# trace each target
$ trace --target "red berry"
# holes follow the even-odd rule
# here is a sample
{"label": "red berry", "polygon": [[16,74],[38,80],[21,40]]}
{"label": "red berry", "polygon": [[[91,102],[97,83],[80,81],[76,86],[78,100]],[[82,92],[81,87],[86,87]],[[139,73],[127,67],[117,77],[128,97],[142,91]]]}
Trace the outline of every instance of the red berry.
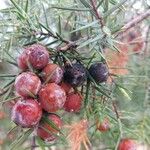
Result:
{"label": "red berry", "polygon": [[19,100],[14,106],[11,113],[11,117],[12,121],[14,121],[16,124],[26,128],[30,128],[36,125],[38,125],[36,124],[40,121],[42,114],[42,110],[40,104],[34,99],[26,99],[22,100]]}
{"label": "red berry", "polygon": [[24,70],[28,68],[28,62],[33,68],[37,69],[41,69],[44,68],[47,64],[49,59],[49,55],[47,49],[43,46],[39,44],[36,44],[32,45],[26,48],[23,52],[18,58],[18,63],[19,69],[20,67],[23,71]]}
{"label": "red berry", "polygon": [[69,84],[65,82],[62,82],[60,85],[64,90],[66,93],[67,95],[69,93],[72,88],[73,87]]}
{"label": "red berry", "polygon": [[30,72],[25,72],[23,73],[18,76],[17,77],[15,81],[15,87],[17,94],[18,94],[24,97],[29,97],[33,95],[36,95],[38,92],[41,86],[41,82],[40,80],[34,73]]}
{"label": "red berry", "polygon": [[62,108],[66,100],[66,95],[64,90],[58,85],[54,83],[49,83],[40,90],[39,95],[40,101],[43,109],[48,112],[54,112]]}
{"label": "red berry", "polygon": [[118,150],[137,150],[137,144],[134,140],[130,139],[125,139],[121,140],[119,145]]}
{"label": "red berry", "polygon": [[110,128],[110,123],[108,118],[105,118],[102,123],[99,123],[98,121],[97,125],[97,129],[102,132],[105,132],[109,130]]}
{"label": "red berry", "polygon": [[[42,122],[41,122],[38,127],[37,131],[37,135],[42,139],[45,141],[49,142],[54,140],[56,139],[55,135],[48,133],[50,132],[55,134],[59,133],[59,131],[55,129],[51,126],[49,124]],[[59,116],[54,114],[50,114],[48,117],[48,119],[52,121],[56,126],[58,129],[61,129],[62,125],[62,121]],[[44,130],[45,129],[47,130]]]}
{"label": "red berry", "polygon": [[82,96],[78,93],[72,93],[68,95],[66,101],[64,105],[65,110],[69,112],[79,112],[81,108],[82,102]]}
{"label": "red berry", "polygon": [[46,82],[47,80],[47,83],[51,83],[52,82],[56,83],[60,83],[62,79],[63,75],[63,71],[57,64],[53,64],[51,63],[50,65],[50,63],[43,69],[42,74],[43,72],[43,78]]}

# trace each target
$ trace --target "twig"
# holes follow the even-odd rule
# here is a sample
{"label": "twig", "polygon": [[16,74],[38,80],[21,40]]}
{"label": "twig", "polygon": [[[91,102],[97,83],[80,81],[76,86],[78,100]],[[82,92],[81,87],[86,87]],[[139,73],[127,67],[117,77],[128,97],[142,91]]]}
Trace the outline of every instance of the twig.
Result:
{"label": "twig", "polygon": [[102,28],[104,26],[104,22],[102,17],[98,12],[97,7],[94,1],[95,0],[90,0],[91,4],[93,8],[93,12],[94,11],[97,18],[100,22]]}
{"label": "twig", "polygon": [[145,57],[149,56],[148,51],[148,43],[149,45],[148,41],[149,42],[148,38],[149,40],[150,31],[150,27],[149,25],[146,33],[145,42],[145,46],[143,52],[143,57],[147,56]]}
{"label": "twig", "polygon": [[122,27],[122,32],[124,32],[131,28],[135,26],[139,23],[145,19],[150,16],[150,9],[148,10],[144,13],[133,19]]}
{"label": "twig", "polygon": [[55,36],[52,32],[49,31],[48,33],[41,32],[43,31],[38,32],[34,31],[34,34],[37,35],[42,35],[40,36],[44,35],[43,36],[51,37],[55,39],[59,40],[66,44],[66,45],[62,47],[58,47],[57,50],[60,51],[66,51],[70,49],[77,48],[78,45],[77,44],[76,45],[77,41],[72,42],[72,41],[64,39],[65,38],[61,37],[62,36],[57,33],[56,34]]}
{"label": "twig", "polygon": [[35,136],[33,136],[32,141],[31,150],[35,150],[36,146],[35,140]]}
{"label": "twig", "polygon": [[[150,85],[150,81],[148,82],[146,82],[145,85],[146,92],[145,93],[145,97],[143,105],[145,108],[144,115],[149,107],[149,99]],[[145,41],[145,46],[143,52],[143,59],[149,58],[149,52],[148,54],[149,51],[148,50],[149,46],[148,48],[149,43],[148,39],[150,32],[150,27],[149,25],[146,32]],[[148,70],[146,73],[147,77],[148,75]]]}
{"label": "twig", "polygon": [[118,122],[120,134],[118,138],[117,143],[115,147],[115,150],[118,150],[118,146],[120,141],[122,137],[122,126],[119,114],[117,108],[116,103],[114,102],[112,102],[112,105],[116,115]]}
{"label": "twig", "polygon": [[118,120],[120,118],[117,108],[116,104],[115,103],[115,102],[112,103],[113,107],[113,108],[117,118]]}
{"label": "twig", "polygon": [[69,42],[69,43],[62,47],[58,47],[57,50],[60,51],[66,51],[70,49],[77,48],[77,44],[74,42]]}
{"label": "twig", "polygon": [[96,87],[92,86],[92,90],[93,96],[92,95],[93,101],[95,101],[96,97],[96,93],[95,88]]}

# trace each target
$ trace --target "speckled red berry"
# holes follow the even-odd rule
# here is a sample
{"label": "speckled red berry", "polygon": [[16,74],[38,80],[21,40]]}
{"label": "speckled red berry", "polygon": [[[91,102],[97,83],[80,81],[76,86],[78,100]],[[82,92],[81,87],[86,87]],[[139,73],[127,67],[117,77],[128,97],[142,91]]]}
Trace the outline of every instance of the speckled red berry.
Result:
{"label": "speckled red berry", "polygon": [[43,109],[48,112],[54,112],[62,108],[66,100],[66,94],[64,90],[58,85],[54,83],[50,83],[46,85],[40,90],[39,95],[40,102],[41,104]]}
{"label": "speckled red berry", "polygon": [[23,73],[18,76],[17,77],[15,81],[15,85],[16,93],[20,95],[20,96],[27,97],[32,97],[32,95],[36,95],[38,92],[41,86],[41,82],[39,78],[34,73],[30,72],[25,72]]}
{"label": "speckled red berry", "polygon": [[104,122],[97,122],[97,129],[102,132],[105,132],[109,130],[110,128],[110,123],[108,118],[106,118],[102,121]]}
{"label": "speckled red berry", "polygon": [[56,84],[60,83],[63,77],[63,70],[56,64],[49,63],[47,66],[46,64],[46,66],[43,70],[42,72],[44,81],[46,81],[48,83],[58,83]]}
{"label": "speckled red berry", "polygon": [[119,150],[137,150],[137,144],[135,140],[129,139],[122,139],[120,142],[118,149]]}
{"label": "speckled red berry", "polygon": [[43,46],[39,44],[34,44],[26,48],[25,49],[22,54],[18,57],[18,64],[19,68],[23,70],[27,69],[29,64],[34,68],[37,69],[41,69],[43,68],[48,64],[49,56],[47,49]]}
{"label": "speckled red berry", "polygon": [[87,76],[86,75],[86,70],[83,65],[79,63],[77,63],[70,65],[68,64],[65,66],[64,71],[64,82],[68,83],[69,84],[74,87],[77,87],[83,85],[83,84],[85,81]]}
{"label": "speckled red berry", "polygon": [[69,112],[79,112],[81,108],[82,103],[82,99],[83,99],[81,95],[82,94],[76,93],[70,93],[67,97],[66,101],[64,105],[64,109]]}
{"label": "speckled red berry", "polygon": [[100,62],[92,64],[90,68],[89,67],[89,72],[91,76],[97,83],[101,83],[107,81],[108,77],[109,74],[108,69],[106,65],[107,64],[101,63],[103,62]]}
{"label": "speckled red berry", "polygon": [[64,90],[66,93],[67,94],[71,91],[72,87],[70,84],[63,82],[59,85],[64,89]]}
{"label": "speckled red berry", "polygon": [[16,124],[26,128],[30,128],[36,125],[37,125],[41,118],[42,114],[42,109],[40,105],[37,101],[38,100],[32,99],[22,99],[24,100],[19,100],[14,106],[11,112],[11,116],[12,122],[13,120]]}
{"label": "speckled red berry", "polygon": [[[38,126],[37,131],[37,135],[42,139],[47,142],[48,142],[52,141],[56,139],[56,136],[53,134],[58,134],[59,132],[59,131],[55,129],[47,123],[43,122],[41,122]],[[58,129],[61,129],[62,125],[62,121],[58,115],[53,114],[49,114],[48,117],[49,120],[53,122]],[[49,133],[51,132],[52,134]],[[44,130],[45,129],[47,130]]]}

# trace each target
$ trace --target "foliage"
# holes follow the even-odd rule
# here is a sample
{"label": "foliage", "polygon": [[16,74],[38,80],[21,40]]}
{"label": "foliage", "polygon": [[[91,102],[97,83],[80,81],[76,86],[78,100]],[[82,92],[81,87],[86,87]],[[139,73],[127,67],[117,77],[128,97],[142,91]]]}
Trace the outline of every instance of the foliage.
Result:
{"label": "foliage", "polygon": [[[0,53],[2,64],[12,67],[9,74],[5,72],[0,74],[2,80],[0,97],[1,101],[0,102],[2,107],[5,106],[6,102],[15,100],[16,97],[13,91],[14,78],[21,72],[17,67],[17,57],[21,52],[24,47],[36,43],[41,43],[47,47],[51,55],[52,61],[62,66],[67,62],[71,63],[76,60],[82,63],[87,69],[94,62],[98,61],[109,62],[106,56],[106,50],[109,49],[113,52],[118,53],[122,53],[122,48],[117,44],[123,42],[119,39],[122,34],[122,29],[128,20],[127,16],[130,12],[127,11],[131,9],[132,18],[135,16],[135,10],[131,5],[136,1],[120,0],[42,0],[10,0],[9,7],[0,11]],[[128,74],[110,74],[110,82],[100,84],[96,83],[90,76],[90,81],[77,90],[81,91],[84,97],[84,103],[82,111],[80,113],[72,114],[68,114],[63,111],[58,112],[60,116],[63,115],[63,119],[65,123],[70,125],[73,122],[78,122],[82,119],[88,119],[88,136],[93,148],[98,149],[116,149],[120,140],[125,137],[132,138],[144,143],[150,144],[150,123],[149,116],[150,112],[149,107],[149,88],[150,84],[149,63],[149,53],[148,42],[146,42],[142,52],[136,54],[132,51],[125,52],[128,57],[128,59],[125,66],[119,66],[128,70]],[[30,140],[35,134],[30,130],[20,129],[20,127],[15,127],[14,123],[10,122],[9,119],[4,119],[1,125],[6,126],[5,131],[6,133],[11,127],[15,134],[16,139],[13,143],[7,137],[3,145],[3,149],[13,149],[17,147],[17,150],[22,149],[31,149]],[[45,143],[37,137],[35,138],[36,142],[36,146],[40,146],[41,150],[51,146],[56,146],[59,148],[68,148],[66,140],[67,131],[64,129],[59,137],[59,141],[55,143],[49,144]],[[99,132],[96,128],[96,120],[102,121],[107,116],[111,123],[111,129],[106,133]],[[149,21],[148,19],[140,26],[149,27]],[[122,62],[122,58],[113,55],[112,62],[118,59]],[[142,9],[147,10],[149,7],[145,1]],[[47,122],[53,126],[56,126],[50,122]],[[48,119],[44,118],[44,122]],[[149,38],[149,31],[147,36]],[[7,108],[3,107],[8,111]],[[12,144],[8,147],[11,142]]]}

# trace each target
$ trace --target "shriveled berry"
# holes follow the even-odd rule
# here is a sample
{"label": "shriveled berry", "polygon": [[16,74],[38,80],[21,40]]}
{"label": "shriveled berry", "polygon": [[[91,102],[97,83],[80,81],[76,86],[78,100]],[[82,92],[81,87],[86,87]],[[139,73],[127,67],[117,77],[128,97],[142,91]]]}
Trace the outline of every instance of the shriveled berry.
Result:
{"label": "shriveled berry", "polygon": [[48,112],[54,112],[62,108],[66,100],[66,95],[64,90],[58,85],[54,83],[50,83],[46,85],[40,90],[39,94],[39,98],[43,109]]}
{"label": "shriveled berry", "polygon": [[69,112],[79,112],[81,108],[82,103],[82,99],[83,99],[81,95],[82,94],[76,93],[70,93],[67,97],[66,101],[64,105],[64,109]]}
{"label": "shriveled berry", "polygon": [[42,109],[40,105],[37,101],[38,100],[32,99],[22,99],[24,100],[19,100],[13,107],[12,111],[11,112],[11,120],[15,122],[16,124],[21,126],[25,128],[30,128],[36,125],[37,125],[41,118],[42,114]]}
{"label": "shriveled berry", "polygon": [[84,81],[85,83],[86,77],[86,71],[83,65],[79,63],[74,63],[76,64],[69,65],[69,64],[65,66],[64,71],[64,81],[73,86],[74,87],[80,86],[83,85]]}
{"label": "shriveled berry", "polygon": [[106,118],[102,121],[104,122],[97,122],[97,129],[102,132],[105,132],[109,130],[110,128],[110,123],[108,118]]}
{"label": "shriveled berry", "polygon": [[118,149],[119,150],[137,150],[137,144],[134,140],[130,139],[122,139],[120,142]]}
{"label": "shriveled berry", "polygon": [[108,69],[106,65],[107,64],[101,63],[103,62],[100,62],[92,64],[90,68],[89,67],[89,72],[92,77],[97,83],[101,83],[107,81],[108,77],[109,74]]}
{"label": "shriveled berry", "polygon": [[34,68],[37,69],[41,69],[43,68],[48,64],[49,56],[47,49],[43,46],[39,44],[34,44],[26,48],[25,49],[22,54],[18,57],[18,64],[19,68],[23,70],[27,69],[29,64]]}
{"label": "shriveled berry", "polygon": [[[59,132],[59,131],[55,129],[47,123],[43,122],[41,122],[38,126],[37,131],[37,135],[42,139],[47,142],[48,142],[52,141],[56,139],[56,136],[53,134],[58,134]],[[53,122],[53,125],[54,123],[56,127],[60,130],[62,126],[62,122],[61,118],[57,115],[53,114],[49,114],[48,117],[49,120]]]}
{"label": "shriveled berry", "polygon": [[64,89],[64,90],[66,93],[67,94],[71,91],[72,87],[70,84],[63,82],[59,85]]}
{"label": "shriveled berry", "polygon": [[41,86],[41,82],[37,75],[31,72],[24,72],[18,76],[17,77],[15,81],[15,87],[17,94],[21,95],[19,96],[28,97],[32,97],[32,95],[36,95],[38,92]]}
{"label": "shriveled berry", "polygon": [[43,69],[42,73],[43,75],[43,79],[48,83],[53,83],[51,82],[56,83],[58,83],[56,84],[60,83],[63,77],[63,70],[56,64],[49,63],[48,65],[45,65],[47,66]]}

